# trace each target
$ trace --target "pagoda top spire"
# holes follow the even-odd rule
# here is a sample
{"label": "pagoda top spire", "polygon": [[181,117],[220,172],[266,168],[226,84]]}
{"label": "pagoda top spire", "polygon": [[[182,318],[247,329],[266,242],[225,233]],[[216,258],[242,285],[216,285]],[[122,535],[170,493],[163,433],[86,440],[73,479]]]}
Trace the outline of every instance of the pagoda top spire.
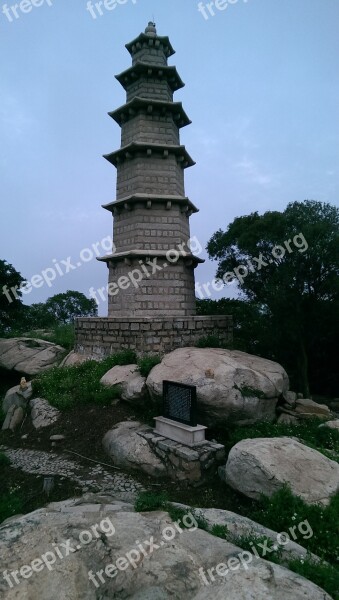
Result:
{"label": "pagoda top spire", "polygon": [[148,25],[145,30],[145,34],[151,37],[153,37],[157,36],[156,24],[152,21],[150,21],[149,20]]}

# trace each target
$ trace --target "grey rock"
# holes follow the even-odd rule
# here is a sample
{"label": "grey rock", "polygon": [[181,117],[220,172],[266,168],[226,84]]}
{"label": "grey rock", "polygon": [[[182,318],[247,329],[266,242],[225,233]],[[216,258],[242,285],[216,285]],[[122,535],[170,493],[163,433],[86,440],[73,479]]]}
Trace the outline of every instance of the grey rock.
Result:
{"label": "grey rock", "polygon": [[104,386],[111,387],[117,385],[121,387],[121,398],[127,402],[132,404],[137,403],[137,404],[145,398],[146,390],[146,378],[142,377],[136,364],[130,365],[116,366],[111,369],[102,377],[101,382]]}
{"label": "grey rock", "polygon": [[[206,571],[242,553],[241,548],[195,527],[178,532],[167,513],[160,511],[137,514],[128,504],[108,499],[108,503],[74,500],[54,503],[27,515],[15,518],[0,527],[1,569],[9,572],[23,565],[31,565],[32,561],[54,548],[55,544],[71,539],[72,548],[79,543],[81,533],[99,525],[105,520],[103,527],[109,534],[113,531],[109,523],[115,528],[113,535],[102,535],[103,540],[94,536],[92,541],[63,559],[57,559],[53,569],[49,571],[45,566],[39,573],[33,572],[29,579],[20,578],[20,587],[10,588],[4,579],[0,577],[0,594],[3,600],[11,600],[15,597],[28,600],[38,599],[53,600],[57,597],[69,600],[95,600],[99,598],[130,598],[136,600],[168,600],[173,599],[204,600],[246,600],[253,598],[264,600],[331,600],[329,596],[317,586],[304,578],[280,566],[254,557],[249,567],[230,571],[223,576],[216,575],[209,585],[204,584],[199,569]],[[161,547],[151,549],[144,544],[146,556],[133,554],[116,572],[116,577],[108,577],[103,569],[137,548],[136,540],[152,540]],[[105,582],[97,587],[89,580],[88,571],[104,573]],[[165,534],[172,539],[166,541]],[[137,559],[133,567],[133,556]]]}
{"label": "grey rock", "polygon": [[47,427],[53,424],[58,420],[61,415],[60,411],[54,407],[51,406],[47,400],[41,398],[37,398],[30,401],[31,413],[31,417],[33,425],[36,429]]}
{"label": "grey rock", "polygon": [[20,385],[15,386],[8,390],[3,400],[2,407],[3,412],[6,413],[11,405],[13,404],[18,407],[20,406],[24,408],[26,407],[27,403],[31,398],[33,394],[31,382],[28,382],[26,391],[21,389]]}
{"label": "grey rock", "polygon": [[288,377],[283,367],[272,361],[238,351],[206,348],[180,348],[165,356],[160,364],[154,367],[148,377],[146,383],[153,400],[160,400],[162,396],[162,390],[163,380],[175,381],[196,386],[200,418],[204,425],[213,426],[219,424],[252,424],[263,421],[273,422],[276,417],[275,410],[279,396],[287,392],[289,384]]}
{"label": "grey rock", "polygon": [[108,455],[112,458],[114,464],[125,469],[140,470],[148,474],[156,477],[165,475],[166,471],[164,465],[151,449],[146,439],[137,433],[140,431],[145,431],[145,426],[138,422],[132,421],[120,422],[116,427],[107,432],[103,439],[103,446]]}
{"label": "grey rock", "polygon": [[286,483],[290,486],[293,494],[300,497],[308,504],[329,504],[331,497],[339,491],[339,464],[329,459],[319,452],[308,447],[289,437],[263,438],[242,440],[232,448],[229,454],[226,466],[226,480],[229,485],[250,498],[259,499],[262,493],[269,497]]}
{"label": "grey rock", "polygon": [[23,338],[0,339],[0,367],[10,371],[15,371],[30,376],[35,375],[58,364],[61,360],[65,351],[62,347],[43,340],[21,337]]}
{"label": "grey rock", "polygon": [[13,413],[13,415],[10,422],[9,429],[13,431],[17,429],[21,424],[24,418],[25,412],[23,408],[21,407],[16,407]]}

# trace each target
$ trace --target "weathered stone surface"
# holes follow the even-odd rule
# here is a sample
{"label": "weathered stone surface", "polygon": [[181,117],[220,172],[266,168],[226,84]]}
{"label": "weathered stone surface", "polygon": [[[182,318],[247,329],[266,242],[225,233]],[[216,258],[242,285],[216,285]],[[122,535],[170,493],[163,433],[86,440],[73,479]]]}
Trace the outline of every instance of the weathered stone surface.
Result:
{"label": "weathered stone surface", "polygon": [[7,413],[9,407],[13,404],[18,407],[20,406],[24,408],[32,396],[33,392],[32,391],[32,386],[31,382],[28,382],[26,391],[21,389],[20,385],[15,386],[8,390],[3,400],[2,405],[2,409],[4,413]]}
{"label": "weathered stone surface", "polygon": [[62,347],[49,342],[37,339],[27,338],[16,338],[6,339],[0,338],[0,367],[10,371],[13,370],[31,376],[39,373],[58,364],[62,358],[65,351]]}
{"label": "weathered stone surface", "polygon": [[131,364],[133,365],[116,366],[111,369],[102,377],[101,382],[104,386],[111,387],[116,385],[120,386],[122,391],[121,398],[126,401],[132,403],[138,403],[145,397],[146,389],[146,379],[140,375],[137,364]]}
{"label": "weathered stone surface", "polygon": [[317,403],[310,399],[297,399],[296,403],[295,412],[303,417],[310,417],[327,418],[327,419],[331,417],[331,412],[327,405]]}
{"label": "weathered stone surface", "polygon": [[[248,600],[252,598],[263,600],[332,600],[323,590],[302,577],[275,564],[254,558],[247,569],[239,565],[237,569],[220,576],[214,571],[214,581],[206,586],[199,572],[200,567],[206,575],[208,570],[242,553],[241,549],[194,526],[179,533],[166,512],[135,513],[131,505],[113,499],[92,495],[89,499],[70,500],[50,505],[27,515],[12,519],[0,527],[0,542],[2,561],[1,569],[10,573],[24,565],[31,565],[34,560],[69,539],[72,548],[76,548],[83,531],[92,532],[95,525],[101,537],[93,535],[91,543],[81,544],[79,551],[71,552],[62,559],[58,558],[50,571],[45,565],[39,572],[32,571],[31,576],[25,579],[19,575],[19,584],[10,588],[3,577],[0,578],[0,595],[3,600],[12,600],[16,598],[24,600],[53,600],[57,597],[69,600],[95,600],[99,598],[130,598],[136,600],[226,600]],[[144,545],[145,554],[138,559],[136,540],[153,540],[159,547]],[[117,565],[118,558],[125,558],[110,577],[104,572],[108,565]],[[95,579],[97,588],[89,578],[89,571],[94,575],[100,571],[103,575],[105,584]],[[103,528],[109,535],[102,534],[101,523]],[[132,564],[133,556],[137,560]]]}
{"label": "weathered stone surface", "polygon": [[320,427],[327,427],[331,429],[335,429],[339,430],[339,419],[336,420],[328,421],[320,425]]}
{"label": "weathered stone surface", "polygon": [[278,364],[268,360],[238,351],[206,348],[180,348],[165,356],[160,364],[153,368],[146,382],[149,392],[154,399],[160,399],[162,395],[162,388],[163,380],[170,380],[197,386],[198,406],[201,420],[204,425],[214,425],[223,423],[242,424],[251,424],[266,420],[272,422],[275,418],[275,410],[278,396],[286,392],[289,384],[287,375],[284,369]]}
{"label": "weathered stone surface", "polygon": [[339,489],[339,464],[327,458],[319,452],[308,447],[289,437],[263,438],[242,440],[231,449],[226,466],[226,480],[228,484],[248,497],[258,499],[262,493],[269,497],[286,483],[288,483],[294,495],[301,497],[306,503],[311,504],[319,503],[325,505],[329,503],[330,499]]}
{"label": "weathered stone surface", "polygon": [[24,418],[25,412],[23,408],[21,407],[16,407],[13,413],[13,415],[10,422],[9,427],[10,430],[15,431],[21,424]]}
{"label": "weathered stone surface", "polygon": [[125,469],[141,470],[150,475],[157,477],[165,475],[166,471],[164,466],[160,459],[153,453],[146,439],[137,433],[147,431],[147,427],[138,422],[132,421],[118,423],[116,427],[106,433],[103,439],[103,446],[108,455],[112,458],[114,464]]}
{"label": "weathered stone surface", "polygon": [[61,363],[60,365],[61,369],[63,367],[76,366],[81,364],[85,362],[91,358],[88,356],[71,351],[64,359]]}
{"label": "weathered stone surface", "polygon": [[286,403],[290,405],[290,406],[294,408],[296,404],[297,399],[297,395],[295,392],[291,391],[286,391],[283,396]]}
{"label": "weathered stone surface", "polygon": [[[188,512],[193,510],[195,515],[201,517],[207,524],[209,532],[215,524],[227,527],[230,536],[238,538],[243,536],[260,537],[265,537],[272,541],[274,544],[279,545],[279,538],[277,539],[278,533],[246,517],[227,510],[203,508],[193,509],[187,505],[179,503],[171,503],[175,506],[184,509]],[[282,556],[284,559],[299,558],[303,558],[307,555],[307,551],[302,545],[303,539],[310,538],[313,532],[311,528],[305,524],[298,530],[299,522],[293,531],[287,531],[289,538],[288,544],[278,546],[282,549]],[[315,560],[320,559],[315,555],[311,555]],[[269,560],[269,551],[267,551],[266,559]]]}
{"label": "weathered stone surface", "polygon": [[16,407],[13,403],[9,408],[6,415],[5,419],[2,426],[2,430],[6,430],[9,429],[11,421],[13,417],[13,415],[16,409]]}
{"label": "weathered stone surface", "polygon": [[31,415],[33,426],[37,429],[47,427],[53,424],[57,421],[61,414],[59,410],[51,406],[47,400],[39,398],[37,398],[30,401]]}

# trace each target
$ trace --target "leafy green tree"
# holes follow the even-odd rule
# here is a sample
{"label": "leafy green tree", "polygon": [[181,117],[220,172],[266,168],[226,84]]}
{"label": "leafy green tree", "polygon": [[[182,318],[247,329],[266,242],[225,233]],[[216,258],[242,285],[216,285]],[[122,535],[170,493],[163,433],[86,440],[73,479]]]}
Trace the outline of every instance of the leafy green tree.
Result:
{"label": "leafy green tree", "polygon": [[[260,216],[257,212],[235,219],[225,231],[219,230],[212,237],[207,246],[209,256],[218,262],[217,277],[227,282],[239,276],[239,286],[244,300],[254,302],[265,317],[265,322],[270,328],[272,351],[286,365],[292,368],[298,390],[309,396],[310,367],[317,363],[317,355],[330,353],[333,346],[333,331],[339,331],[339,209],[326,203],[307,201],[289,203],[284,212],[270,211]],[[327,317],[331,313],[331,322]]]}
{"label": "leafy green tree", "polygon": [[20,287],[25,281],[19,272],[10,264],[5,260],[0,260],[0,334],[2,335],[12,329],[19,321],[22,317],[24,312],[24,307],[21,298],[22,294],[20,291]]}
{"label": "leafy green tree", "polygon": [[94,299],[88,299],[83,293],[69,290],[65,293],[55,295],[47,300],[45,304],[47,314],[54,318],[57,323],[70,323],[77,317],[97,316],[97,305]]}

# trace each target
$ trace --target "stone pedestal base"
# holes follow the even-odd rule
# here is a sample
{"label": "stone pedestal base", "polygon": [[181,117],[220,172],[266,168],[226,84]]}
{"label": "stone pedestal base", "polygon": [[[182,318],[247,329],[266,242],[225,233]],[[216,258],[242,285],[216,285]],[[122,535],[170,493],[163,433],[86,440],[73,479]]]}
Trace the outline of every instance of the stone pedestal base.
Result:
{"label": "stone pedestal base", "polygon": [[98,318],[79,318],[75,320],[75,349],[77,353],[100,359],[125,349],[133,350],[142,355],[158,353],[165,354],[177,348],[196,346],[200,339],[211,337],[217,339],[222,345],[231,342],[233,329],[231,316],[192,316],[186,317],[168,318],[164,317]]}
{"label": "stone pedestal base", "polygon": [[193,446],[199,443],[205,443],[205,433],[206,427],[201,425],[194,427],[183,424],[164,417],[157,417],[155,420],[156,426],[153,432],[159,435],[178,442],[187,446]]}
{"label": "stone pedestal base", "polygon": [[225,448],[223,445],[205,440],[197,443],[193,446],[188,446],[176,441],[170,439],[150,429],[147,431],[138,432],[140,436],[146,439],[151,449],[162,462],[165,466],[167,475],[171,480],[197,486],[212,477],[215,477],[218,466],[225,463]]}

